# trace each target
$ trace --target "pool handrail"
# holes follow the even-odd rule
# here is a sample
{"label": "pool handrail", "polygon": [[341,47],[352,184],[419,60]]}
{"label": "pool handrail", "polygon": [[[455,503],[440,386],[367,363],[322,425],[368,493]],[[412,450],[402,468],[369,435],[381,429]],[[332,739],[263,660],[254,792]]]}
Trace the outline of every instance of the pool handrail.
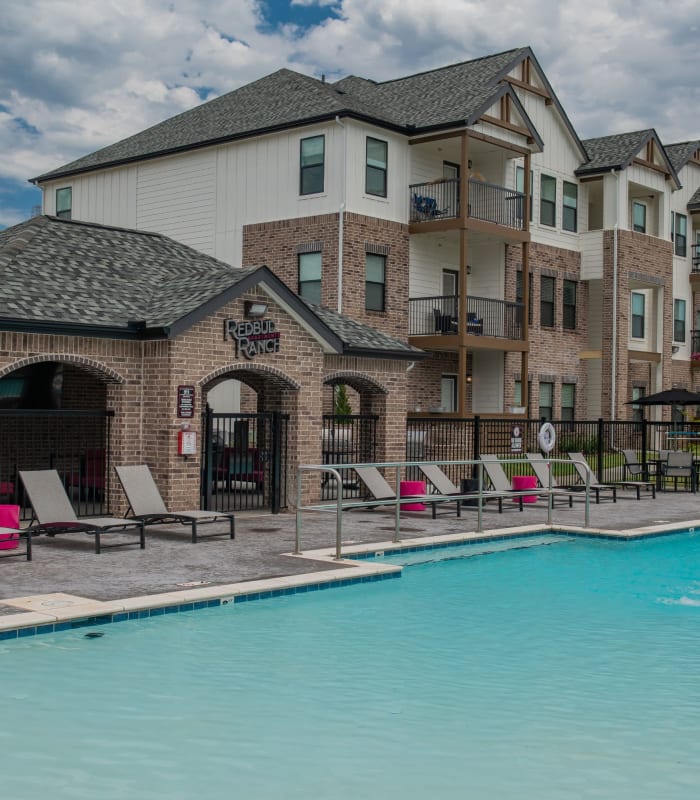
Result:
{"label": "pool handrail", "polygon": [[[483,532],[483,506],[486,496],[493,493],[484,492],[484,463],[479,460],[438,460],[434,461],[413,460],[395,462],[368,462],[338,465],[299,465],[297,469],[296,524],[294,555],[301,555],[301,528],[302,512],[306,510],[329,511],[335,509],[336,519],[336,535],[335,560],[342,560],[342,513],[344,509],[395,505],[394,544],[400,542],[400,519],[401,505],[412,502],[440,502],[444,496],[445,502],[466,499],[477,499],[477,532]],[[345,470],[369,466],[381,469],[395,469],[396,484],[399,488],[401,475],[408,467],[416,467],[422,464],[445,466],[467,466],[476,467],[478,492],[470,491],[463,494],[446,496],[433,494],[422,497],[400,497],[398,490],[395,498],[377,500],[343,501],[343,480],[338,468]],[[314,503],[308,506],[302,506],[302,480],[304,473],[316,471],[329,474],[336,482],[336,500],[330,503]],[[547,514],[547,524],[552,525],[553,496],[556,490],[552,487],[551,463],[571,464],[572,460],[546,457],[549,466],[549,485],[540,490],[548,495]],[[586,472],[586,483],[582,488],[585,495],[585,513],[584,528],[590,527],[591,468],[587,463],[577,462],[582,464]],[[500,463],[523,464],[523,458],[499,458]],[[515,497],[532,494],[531,488],[520,491],[510,491],[509,496]]]}

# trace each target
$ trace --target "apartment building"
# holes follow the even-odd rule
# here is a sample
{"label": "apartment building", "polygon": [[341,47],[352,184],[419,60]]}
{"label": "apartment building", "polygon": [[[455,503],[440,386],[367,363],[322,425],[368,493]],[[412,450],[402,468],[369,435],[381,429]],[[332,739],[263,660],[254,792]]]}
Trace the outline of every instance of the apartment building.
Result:
{"label": "apartment building", "polygon": [[[526,47],[385,82],[350,76],[332,84],[284,69],[34,179],[43,192],[43,213],[58,219],[165,236],[237,271],[265,266],[287,290],[259,281],[240,301],[266,300],[283,316],[269,319],[274,326],[288,326],[291,350],[304,351],[307,333],[321,325],[348,334],[353,346],[320,347],[315,365],[279,361],[279,352],[259,352],[254,366],[225,359],[214,365],[193,344],[187,362],[207,361],[207,370],[189,374],[202,408],[219,384],[231,383],[236,408],[265,412],[281,386],[307,388],[306,399],[294,406],[292,426],[310,446],[304,460],[321,460],[318,431],[299,425],[299,419],[331,410],[334,386],[350,386],[353,411],[379,410],[378,436],[384,457],[402,457],[406,415],[597,417],[632,418],[634,397],[675,385],[692,387],[700,360],[700,304],[700,141],[665,145],[653,129],[581,141],[530,47]],[[171,352],[168,381],[171,390],[184,369]],[[171,406],[164,401],[155,414],[177,427]],[[53,342],[44,342],[46,358],[62,359]],[[301,298],[310,315],[300,315],[291,297]],[[5,359],[1,377],[11,375],[14,361]]]}

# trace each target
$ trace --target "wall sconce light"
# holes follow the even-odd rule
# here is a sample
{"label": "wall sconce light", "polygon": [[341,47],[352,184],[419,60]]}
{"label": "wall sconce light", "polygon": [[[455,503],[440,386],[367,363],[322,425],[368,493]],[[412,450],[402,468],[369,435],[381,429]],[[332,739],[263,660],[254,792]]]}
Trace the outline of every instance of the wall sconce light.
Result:
{"label": "wall sconce light", "polygon": [[466,378],[467,383],[470,384],[472,383],[472,375],[467,375]]}
{"label": "wall sconce light", "polygon": [[244,315],[248,318],[256,318],[264,316],[267,312],[268,308],[268,304],[260,301],[250,301],[246,300],[244,303]]}
{"label": "wall sconce light", "polygon": [[680,348],[680,347],[676,345],[672,345],[672,354],[676,354],[679,352]]}
{"label": "wall sconce light", "polygon": [[470,275],[472,271],[472,269],[471,265],[467,265],[466,271],[468,276],[469,275]]}

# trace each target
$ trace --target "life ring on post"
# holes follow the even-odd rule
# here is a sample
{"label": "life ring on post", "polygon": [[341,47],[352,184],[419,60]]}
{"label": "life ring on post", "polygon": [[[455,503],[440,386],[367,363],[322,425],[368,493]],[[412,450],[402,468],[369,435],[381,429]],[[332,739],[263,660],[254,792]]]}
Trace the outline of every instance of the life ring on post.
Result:
{"label": "life ring on post", "polygon": [[549,454],[555,446],[556,438],[556,432],[554,426],[549,422],[545,422],[541,427],[538,434],[538,443],[541,449],[544,453]]}

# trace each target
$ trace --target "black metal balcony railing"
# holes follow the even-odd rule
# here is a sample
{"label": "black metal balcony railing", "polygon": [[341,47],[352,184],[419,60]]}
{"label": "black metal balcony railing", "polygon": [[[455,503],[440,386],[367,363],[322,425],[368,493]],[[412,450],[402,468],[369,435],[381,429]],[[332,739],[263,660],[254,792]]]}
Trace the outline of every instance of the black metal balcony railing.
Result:
{"label": "black metal balcony railing", "polygon": [[691,330],[691,356],[699,355],[697,360],[700,360],[700,330]]}
{"label": "black metal balcony railing", "polygon": [[695,244],[691,246],[692,267],[691,268],[693,273],[700,273],[700,244]]}
{"label": "black metal balcony railing", "polygon": [[[469,179],[469,192],[468,217],[474,218],[521,231],[524,225],[525,196],[520,192],[474,179]],[[410,223],[421,222],[458,217],[460,212],[459,191],[459,179],[439,179],[432,182],[410,185]]]}
{"label": "black metal balcony railing", "polygon": [[[470,296],[467,299],[467,332],[473,334],[513,340],[522,339],[523,304],[495,299]],[[436,296],[409,299],[409,336],[424,336],[458,334],[459,330],[459,304],[457,296]]]}

